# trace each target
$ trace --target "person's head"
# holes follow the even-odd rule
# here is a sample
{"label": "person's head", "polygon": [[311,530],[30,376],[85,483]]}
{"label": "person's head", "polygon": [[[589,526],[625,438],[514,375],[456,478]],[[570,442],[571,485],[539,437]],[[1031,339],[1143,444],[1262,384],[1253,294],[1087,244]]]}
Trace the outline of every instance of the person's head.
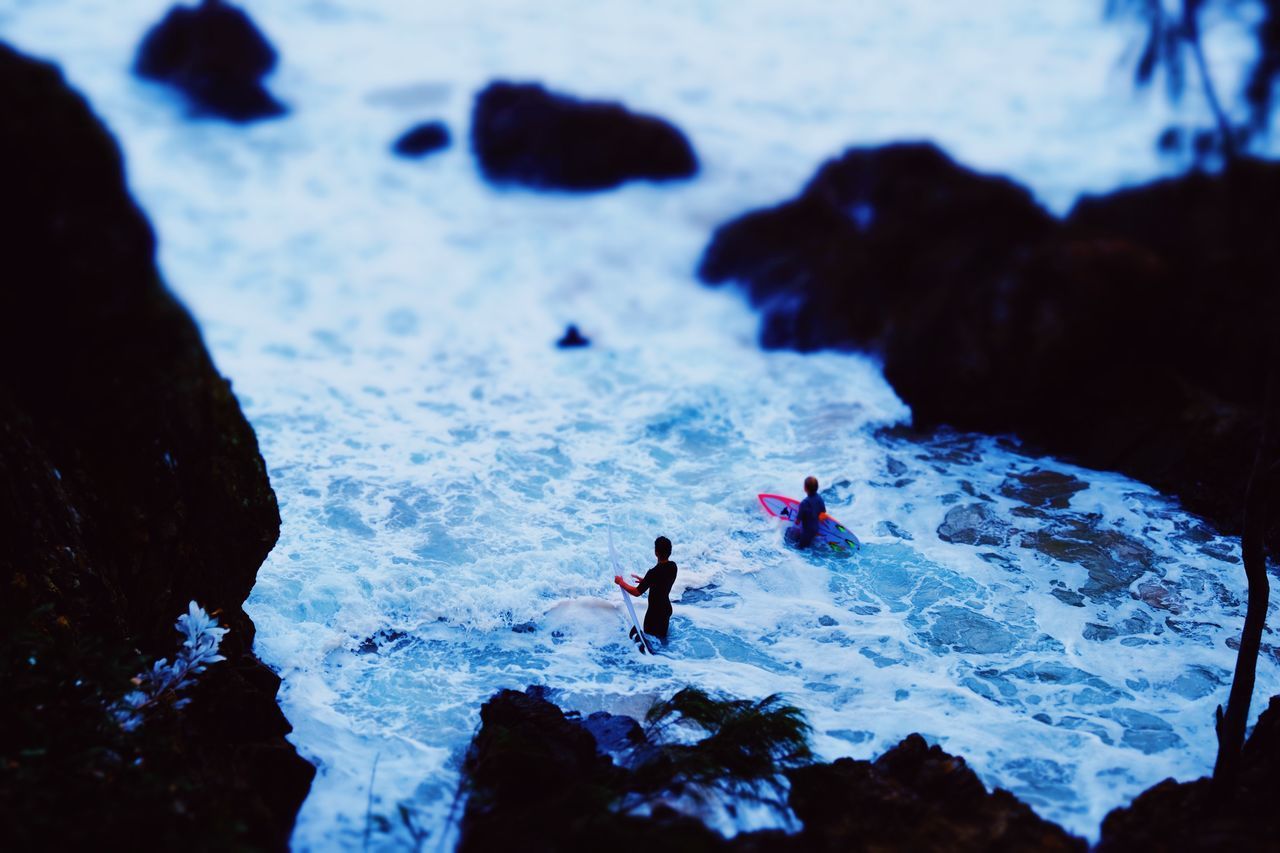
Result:
{"label": "person's head", "polygon": [[656,538],[654,546],[655,554],[659,560],[665,560],[670,557],[672,550],[672,543],[666,536],[660,536]]}
{"label": "person's head", "polygon": [[817,478],[813,476],[808,476],[804,481],[804,489],[807,494],[814,495],[818,492],[819,486]]}

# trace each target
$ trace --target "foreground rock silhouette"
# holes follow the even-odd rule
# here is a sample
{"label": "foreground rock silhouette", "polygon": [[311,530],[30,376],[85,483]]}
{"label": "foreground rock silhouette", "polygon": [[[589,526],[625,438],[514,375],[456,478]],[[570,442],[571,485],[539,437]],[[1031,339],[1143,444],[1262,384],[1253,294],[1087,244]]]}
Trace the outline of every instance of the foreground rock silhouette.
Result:
{"label": "foreground rock silhouette", "polygon": [[814,764],[787,771],[790,807],[804,825],[795,835],[775,830],[744,833],[728,840],[691,817],[659,802],[646,816],[615,811],[621,800],[645,784],[646,733],[626,717],[576,719],[568,717],[538,687],[522,692],[501,690],[481,708],[482,723],[464,765],[464,786],[469,793],[461,824],[460,851],[488,850],[505,839],[518,838],[528,850],[611,849],[637,852],[668,849],[721,851],[998,850],[1076,851],[1085,849],[1085,842],[1039,817],[1007,791],[988,792],[964,760],[927,744],[915,734],[873,762],[842,759],[830,764]]}
{"label": "foreground rock silhouette", "polygon": [[[274,701],[279,679],[251,654],[254,626],[241,607],[279,531],[279,513],[256,441],[227,380],[216,372],[192,318],[162,285],[155,263],[155,240],[149,223],[127,192],[119,149],[82,98],[66,86],[58,70],[0,45],[0,112],[25,118],[0,134],[0,231],[8,240],[0,275],[0,513],[5,531],[0,545],[0,656],[6,700],[0,725],[0,814],[22,816],[0,821],[0,837],[18,849],[99,846],[121,849],[194,843],[283,850],[314,771],[284,738],[291,728]],[[203,675],[183,713],[144,725],[137,738],[125,738],[106,721],[102,700],[126,690],[139,662],[175,654],[174,619],[195,599],[231,630],[221,648],[227,658]]]}
{"label": "foreground rock silhouette", "polygon": [[[739,283],[763,314],[761,339],[768,347],[857,349],[882,357],[888,381],[911,408],[915,426],[926,429],[945,423],[966,430],[1015,434],[1036,450],[1070,457],[1088,466],[1124,472],[1175,496],[1229,533],[1238,533],[1245,486],[1258,441],[1279,296],[1275,287],[1280,251],[1280,164],[1246,161],[1222,176],[1192,175],[1083,200],[1060,222],[1038,206],[1028,191],[1005,178],[977,173],[954,162],[931,144],[921,143],[854,149],[824,165],[797,197],[772,208],[751,212],[720,227],[704,252],[698,273],[707,284]],[[1266,541],[1280,548],[1280,517],[1272,513]]]}
{"label": "foreground rock silhouette", "polygon": [[607,189],[635,179],[656,181],[689,178],[697,172],[697,160],[687,138],[671,124],[657,117],[633,113],[618,103],[579,100],[530,83],[493,82],[477,95],[472,116],[471,144],[485,178],[493,183],[523,185],[531,188],[582,191]]}

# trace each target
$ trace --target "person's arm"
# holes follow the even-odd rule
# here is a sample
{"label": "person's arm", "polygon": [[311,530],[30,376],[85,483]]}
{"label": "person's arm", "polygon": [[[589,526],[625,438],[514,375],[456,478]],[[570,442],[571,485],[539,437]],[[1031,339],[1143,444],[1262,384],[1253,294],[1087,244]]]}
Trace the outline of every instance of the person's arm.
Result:
{"label": "person's arm", "polygon": [[615,576],[614,581],[619,586],[633,596],[637,596],[641,595],[647,590],[649,583],[648,573],[644,578],[632,573],[632,578],[636,581],[636,585],[632,585],[625,582],[621,576]]}

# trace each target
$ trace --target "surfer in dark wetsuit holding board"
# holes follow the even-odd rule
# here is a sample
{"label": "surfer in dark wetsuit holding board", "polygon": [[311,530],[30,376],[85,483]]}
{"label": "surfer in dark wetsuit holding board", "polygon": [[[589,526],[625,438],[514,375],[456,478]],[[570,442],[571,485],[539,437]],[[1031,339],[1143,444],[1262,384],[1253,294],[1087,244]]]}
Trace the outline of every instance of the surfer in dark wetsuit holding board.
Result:
{"label": "surfer in dark wetsuit holding board", "polygon": [[644,620],[644,632],[665,642],[668,635],[669,621],[673,611],[669,595],[677,575],[678,565],[669,559],[672,549],[672,542],[664,536],[659,536],[655,541],[655,555],[659,561],[643,577],[633,574],[632,578],[637,582],[634,586],[625,582],[621,575],[614,576],[614,582],[629,594],[637,597],[649,591],[649,603]]}
{"label": "surfer in dark wetsuit holding board", "polygon": [[786,538],[798,548],[809,548],[819,533],[819,524],[826,516],[825,502],[818,494],[819,483],[815,476],[807,476],[804,482],[805,497],[800,503],[797,515],[798,527],[788,528],[785,534]]}

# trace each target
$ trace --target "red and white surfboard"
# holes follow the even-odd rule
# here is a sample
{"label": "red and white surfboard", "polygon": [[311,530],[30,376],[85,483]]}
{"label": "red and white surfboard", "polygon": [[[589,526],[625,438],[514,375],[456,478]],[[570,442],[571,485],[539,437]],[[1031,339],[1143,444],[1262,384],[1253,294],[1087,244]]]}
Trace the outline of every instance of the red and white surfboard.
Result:
{"label": "red and white surfboard", "polygon": [[[820,518],[818,533],[811,547],[820,550],[842,553],[852,553],[860,548],[860,542],[854,534],[825,512]],[[798,500],[776,494],[759,494],[758,498],[764,509],[771,516],[799,526],[798,514],[800,505]]]}

